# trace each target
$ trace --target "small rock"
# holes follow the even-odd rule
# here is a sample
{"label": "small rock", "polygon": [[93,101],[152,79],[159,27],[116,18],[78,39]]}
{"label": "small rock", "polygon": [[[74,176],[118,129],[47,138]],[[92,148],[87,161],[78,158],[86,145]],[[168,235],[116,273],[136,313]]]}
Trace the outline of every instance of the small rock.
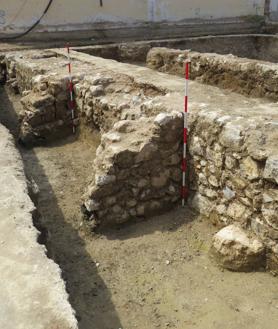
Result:
{"label": "small rock", "polygon": [[163,126],[168,123],[172,120],[172,116],[168,113],[161,113],[157,115],[154,121],[156,125]]}
{"label": "small rock", "polygon": [[100,205],[98,205],[100,204],[92,199],[90,199],[86,201],[85,202],[84,204],[86,208],[89,212],[92,212],[98,210]]}
{"label": "small rock", "polygon": [[112,175],[101,176],[97,175],[96,174],[96,178],[95,180],[97,185],[100,186],[109,185],[107,184],[114,183],[116,180],[116,176]]}
{"label": "small rock", "polygon": [[204,155],[204,150],[202,146],[202,144],[204,144],[200,138],[196,136],[194,136],[191,142],[189,147],[190,149],[190,153],[193,155],[198,155],[203,157]]}
{"label": "small rock", "polygon": [[261,210],[262,210],[262,214],[264,218],[268,225],[272,227],[273,229],[277,231],[277,236],[278,234],[278,190],[276,189],[270,189],[264,193],[263,194],[263,204]]}
{"label": "small rock", "polygon": [[145,206],[144,205],[140,205],[138,206],[137,207],[137,211],[136,212],[138,216],[143,216],[145,213]]}
{"label": "small rock", "polygon": [[169,193],[171,194],[175,194],[176,192],[176,190],[174,186],[172,185],[170,185],[168,189]]}
{"label": "small rock", "polygon": [[22,95],[23,97],[29,95],[31,92],[31,90],[24,90],[22,93]]}
{"label": "small rock", "polygon": [[117,122],[116,122],[113,127],[115,130],[121,133],[126,133],[134,131],[134,127],[132,127],[132,121],[130,120],[121,120]]}
{"label": "small rock", "polygon": [[227,215],[233,219],[236,220],[240,221],[244,221],[250,214],[250,209],[245,206],[239,202],[235,201],[235,202],[229,204],[227,211]]}
{"label": "small rock", "polygon": [[158,149],[156,145],[150,142],[149,143],[142,145],[140,149],[139,153],[135,158],[135,163],[139,163],[144,161],[151,160],[156,154]]}
{"label": "small rock", "polygon": [[40,192],[38,185],[36,183],[33,178],[29,178],[31,179],[27,180],[28,192],[32,200],[36,203],[38,199],[38,196]]}
{"label": "small rock", "polygon": [[121,135],[119,133],[115,132],[108,132],[110,133],[103,134],[102,139],[102,143],[115,143],[121,141]]}
{"label": "small rock", "polygon": [[236,151],[240,151],[241,147],[243,143],[243,138],[241,134],[241,127],[237,125],[230,122],[224,126],[224,127],[222,132],[220,136],[220,143],[231,150]]}
{"label": "small rock", "polygon": [[267,159],[263,175],[264,178],[277,184],[278,184],[278,155],[275,155],[271,156]]}
{"label": "small rock", "polygon": [[160,173],[158,176],[152,177],[151,182],[152,186],[156,188],[160,188],[166,185],[170,174],[169,171],[165,170],[165,171]]}
{"label": "small rock", "polygon": [[237,161],[234,157],[227,155],[225,159],[225,165],[228,169],[232,170],[233,169],[237,166]]}
{"label": "small rock", "polygon": [[216,208],[215,208],[218,214],[222,215],[226,214],[227,208],[224,204],[219,204],[221,205],[216,206]]}
{"label": "small rock", "polygon": [[141,178],[138,183],[138,187],[140,188],[145,187],[149,184],[149,181],[147,179],[143,178]]}
{"label": "small rock", "polygon": [[206,216],[209,214],[212,208],[213,204],[209,199],[203,196],[199,193],[195,193],[193,197],[190,200],[191,207],[195,209],[197,211]]}
{"label": "small rock", "polygon": [[119,214],[122,210],[122,208],[118,205],[114,205],[112,209],[112,210],[115,214]]}
{"label": "small rock", "polygon": [[107,197],[106,202],[107,205],[110,206],[115,204],[117,200],[118,199],[114,196],[109,196],[111,197]]}
{"label": "small rock", "polygon": [[243,160],[240,166],[241,174],[242,172],[243,176],[252,181],[258,179],[260,175],[259,167],[258,162],[254,161],[251,157],[247,157],[247,158]]}
{"label": "small rock", "polygon": [[210,184],[211,185],[214,187],[218,187],[219,186],[219,182],[217,178],[215,178],[217,177],[213,175],[209,175],[208,181]]}
{"label": "small rock", "polygon": [[226,199],[229,200],[233,199],[235,197],[236,193],[228,187],[226,186],[223,190],[223,194]]}
{"label": "small rock", "polygon": [[126,204],[128,208],[132,208],[132,207],[136,206],[137,202],[135,199],[132,199],[128,201],[127,202]]}
{"label": "small rock", "polygon": [[102,74],[97,74],[91,81],[91,82],[94,86],[101,85],[105,85],[109,84],[113,82],[113,79],[111,77],[107,77],[100,75]]}

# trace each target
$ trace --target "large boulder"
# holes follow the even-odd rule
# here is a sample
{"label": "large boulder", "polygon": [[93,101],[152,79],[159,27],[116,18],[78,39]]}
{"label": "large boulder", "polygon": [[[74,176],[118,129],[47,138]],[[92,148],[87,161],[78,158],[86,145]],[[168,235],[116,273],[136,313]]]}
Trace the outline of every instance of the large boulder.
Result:
{"label": "large boulder", "polygon": [[250,271],[258,269],[265,266],[265,249],[263,245],[259,240],[250,238],[245,231],[238,227],[234,225],[230,225],[222,229],[214,236],[212,244],[211,252],[214,257],[219,265],[224,268],[234,271]]}

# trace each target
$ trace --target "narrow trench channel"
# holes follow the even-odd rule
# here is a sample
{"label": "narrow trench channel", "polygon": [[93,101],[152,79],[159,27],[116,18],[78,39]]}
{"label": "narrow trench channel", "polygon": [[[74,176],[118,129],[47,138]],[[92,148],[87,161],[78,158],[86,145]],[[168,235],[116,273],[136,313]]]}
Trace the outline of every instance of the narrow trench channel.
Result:
{"label": "narrow trench channel", "polygon": [[[120,328],[121,325],[113,306],[110,293],[98,272],[94,259],[86,250],[87,244],[91,238],[87,232],[81,228],[82,222],[82,215],[80,210],[81,196],[90,181],[96,149],[99,143],[99,133],[88,133],[87,135],[76,138],[72,136],[46,146],[27,149],[17,144],[23,160],[26,177],[34,179],[40,190],[37,205],[38,211],[40,215],[39,226],[43,228],[48,254],[60,267],[70,298],[70,302],[76,312],[80,329],[92,328],[92,323],[96,324],[96,328],[109,328],[108,323],[115,328]],[[6,88],[0,87],[0,121],[9,129],[16,139],[18,121],[17,116],[21,109],[20,97],[9,93]],[[110,310],[108,316],[103,317],[103,309]]]}

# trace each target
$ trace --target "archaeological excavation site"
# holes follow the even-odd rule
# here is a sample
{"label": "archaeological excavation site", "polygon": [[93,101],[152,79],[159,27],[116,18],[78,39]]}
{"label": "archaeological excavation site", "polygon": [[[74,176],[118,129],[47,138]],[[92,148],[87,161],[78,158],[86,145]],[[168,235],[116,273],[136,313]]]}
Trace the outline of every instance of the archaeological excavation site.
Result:
{"label": "archaeological excavation site", "polygon": [[79,1],[44,1],[40,6],[32,0],[9,3],[0,0],[0,265],[0,328],[13,329],[239,329],[277,329],[278,323],[278,1],[193,1],[167,0],[119,1]]}

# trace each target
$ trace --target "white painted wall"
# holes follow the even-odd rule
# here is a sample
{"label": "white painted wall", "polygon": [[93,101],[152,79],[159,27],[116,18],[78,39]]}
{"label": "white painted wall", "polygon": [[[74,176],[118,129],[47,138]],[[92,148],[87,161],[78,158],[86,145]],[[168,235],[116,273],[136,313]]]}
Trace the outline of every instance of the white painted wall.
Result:
{"label": "white painted wall", "polygon": [[278,20],[278,0],[270,0],[270,18],[273,20]]}
{"label": "white painted wall", "polygon": [[158,21],[165,20],[173,21],[177,20],[197,18],[198,19],[214,19],[242,16],[255,15],[262,15],[264,10],[264,0],[246,0],[248,1],[240,0],[236,1],[228,0],[188,0],[184,1],[180,0],[152,0],[151,3],[154,3],[155,7],[155,15],[154,20]]}
{"label": "white painted wall", "polygon": [[[103,0],[103,7],[100,7],[100,0],[55,0],[48,13],[44,18],[41,25],[40,30],[72,30],[92,27],[92,24],[101,23],[118,23],[133,24],[145,22],[178,21],[193,19],[213,19],[252,15],[262,15],[264,10],[264,0]],[[5,33],[20,32],[32,25],[42,13],[49,0],[0,0],[0,33]]]}

